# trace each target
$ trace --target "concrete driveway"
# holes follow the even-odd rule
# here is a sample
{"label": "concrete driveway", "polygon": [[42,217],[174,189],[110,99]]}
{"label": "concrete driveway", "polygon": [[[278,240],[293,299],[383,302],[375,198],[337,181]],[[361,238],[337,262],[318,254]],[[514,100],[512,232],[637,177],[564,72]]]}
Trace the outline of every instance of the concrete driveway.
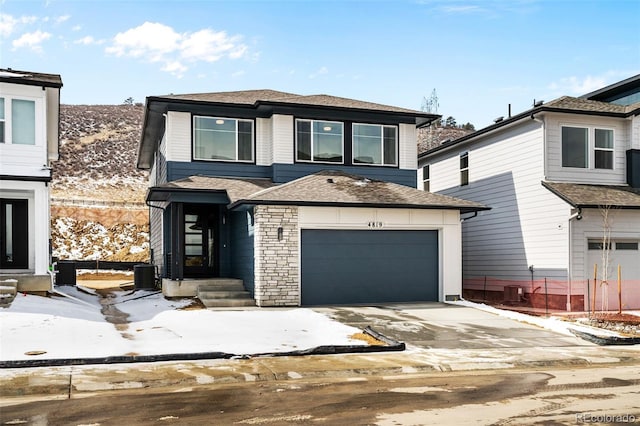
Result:
{"label": "concrete driveway", "polygon": [[420,349],[485,349],[508,348],[552,348],[594,345],[576,337],[568,336],[477,309],[441,303],[422,303],[420,304],[395,304],[373,307],[322,307],[313,309],[346,324],[362,329],[369,326],[386,336]]}

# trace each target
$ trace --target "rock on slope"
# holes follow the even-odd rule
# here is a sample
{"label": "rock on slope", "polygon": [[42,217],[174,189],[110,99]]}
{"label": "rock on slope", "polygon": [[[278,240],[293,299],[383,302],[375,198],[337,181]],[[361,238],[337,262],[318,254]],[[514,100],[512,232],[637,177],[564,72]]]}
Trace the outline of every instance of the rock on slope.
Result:
{"label": "rock on slope", "polygon": [[142,105],[61,105],[60,118],[60,159],[53,163],[51,191],[52,195],[52,237],[53,255],[61,259],[94,259],[120,261],[145,261],[149,258],[147,207],[143,204],[147,181],[147,173],[136,169],[136,153],[142,125],[143,109]]}

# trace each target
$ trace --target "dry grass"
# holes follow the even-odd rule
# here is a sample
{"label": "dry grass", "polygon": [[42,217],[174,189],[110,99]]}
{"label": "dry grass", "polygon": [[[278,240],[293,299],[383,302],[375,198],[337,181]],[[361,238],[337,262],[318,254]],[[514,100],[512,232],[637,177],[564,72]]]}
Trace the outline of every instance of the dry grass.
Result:
{"label": "dry grass", "polygon": [[364,333],[357,333],[350,336],[348,336],[352,339],[361,340],[371,345],[385,345],[385,343],[379,340],[368,334]]}

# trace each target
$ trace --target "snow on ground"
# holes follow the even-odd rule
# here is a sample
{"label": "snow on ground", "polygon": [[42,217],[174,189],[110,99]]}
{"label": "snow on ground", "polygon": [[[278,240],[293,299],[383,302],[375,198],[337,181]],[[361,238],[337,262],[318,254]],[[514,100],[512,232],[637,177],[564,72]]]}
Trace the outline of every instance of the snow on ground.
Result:
{"label": "snow on ground", "polygon": [[108,322],[101,312],[100,296],[95,292],[88,294],[75,287],[58,288],[72,297],[55,296],[47,297],[19,294],[9,308],[0,308],[0,361],[36,359],[88,358],[124,355],[151,355],[181,353],[222,352],[239,355],[284,352],[307,349],[325,345],[367,345],[364,341],[350,338],[361,330],[344,325],[312,310],[303,308],[254,309],[231,311],[196,309],[179,309],[191,304],[192,299],[167,300],[159,293],[142,290],[131,292],[118,291],[113,298],[102,299],[103,303],[113,304],[119,311],[129,314],[128,323],[115,325]]}
{"label": "snow on ground", "polygon": [[521,322],[531,324],[566,335],[573,336],[570,330],[574,330],[603,337],[621,337],[621,334],[608,330],[594,327],[564,320],[558,317],[543,317],[535,316],[513,311],[500,309],[484,304],[463,300],[459,301],[446,302],[456,305],[470,307],[492,313]]}

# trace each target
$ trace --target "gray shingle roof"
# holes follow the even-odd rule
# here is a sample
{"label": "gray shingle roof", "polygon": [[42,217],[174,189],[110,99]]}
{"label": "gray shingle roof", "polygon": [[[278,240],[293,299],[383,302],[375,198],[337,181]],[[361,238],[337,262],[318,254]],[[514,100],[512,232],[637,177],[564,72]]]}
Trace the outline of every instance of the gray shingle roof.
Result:
{"label": "gray shingle roof", "polygon": [[254,105],[258,100],[267,101],[276,99],[280,99],[299,96],[295,94],[266,89],[261,90],[256,90],[236,91],[224,92],[204,93],[169,95],[159,97],[161,98],[191,101],[222,103],[250,105]]}
{"label": "gray shingle roof", "polygon": [[596,185],[567,183],[549,182],[543,182],[543,186],[574,207],[591,208],[607,206],[617,208],[636,209],[640,209],[640,189],[627,186],[618,186]]}
{"label": "gray shingle roof", "polygon": [[627,106],[610,103],[565,96],[554,100],[545,104],[547,107],[586,112],[591,112],[614,113],[624,114],[640,107],[640,103]]}
{"label": "gray shingle roof", "polygon": [[47,87],[62,88],[62,83],[61,76],[56,74],[51,74],[39,73],[28,71],[14,70],[10,68],[0,69],[0,82],[28,85],[34,85]]}
{"label": "gray shingle roof", "polygon": [[484,205],[443,195],[427,192],[393,183],[369,179],[337,171],[322,171],[284,184],[272,187],[253,194],[233,204],[247,204],[275,204],[335,206],[345,206],[360,207],[364,206],[381,207],[436,209],[452,209],[467,212],[489,209]]}
{"label": "gray shingle roof", "polygon": [[336,171],[323,171],[282,184],[275,184],[268,179],[193,176],[151,188],[147,198],[150,202],[163,200],[161,194],[175,192],[226,192],[230,202],[229,209],[242,205],[301,205],[398,208],[443,209],[459,210],[463,213],[489,209],[484,205],[443,195],[426,192],[402,185],[365,178]]}
{"label": "gray shingle roof", "polygon": [[626,106],[605,102],[596,101],[566,96],[562,97],[533,108],[461,137],[452,141],[444,143],[423,152],[419,153],[419,159],[427,157],[435,153],[463,143],[467,143],[475,140],[483,135],[496,131],[521,120],[529,120],[538,113],[549,112],[570,113],[619,117],[624,118],[633,115],[640,115],[640,102]]}
{"label": "gray shingle roof", "polygon": [[151,188],[150,192],[189,191],[203,191],[226,192],[231,204],[252,194],[275,185],[270,179],[210,177],[197,175],[170,182]]}
{"label": "gray shingle roof", "polygon": [[386,105],[352,99],[320,94],[307,96],[265,89],[260,90],[254,90],[223,92],[170,95],[157,97],[164,99],[172,99],[185,101],[189,101],[253,105],[259,102],[267,102],[313,106],[321,106],[389,112],[416,114],[424,115],[425,113],[421,111]]}

